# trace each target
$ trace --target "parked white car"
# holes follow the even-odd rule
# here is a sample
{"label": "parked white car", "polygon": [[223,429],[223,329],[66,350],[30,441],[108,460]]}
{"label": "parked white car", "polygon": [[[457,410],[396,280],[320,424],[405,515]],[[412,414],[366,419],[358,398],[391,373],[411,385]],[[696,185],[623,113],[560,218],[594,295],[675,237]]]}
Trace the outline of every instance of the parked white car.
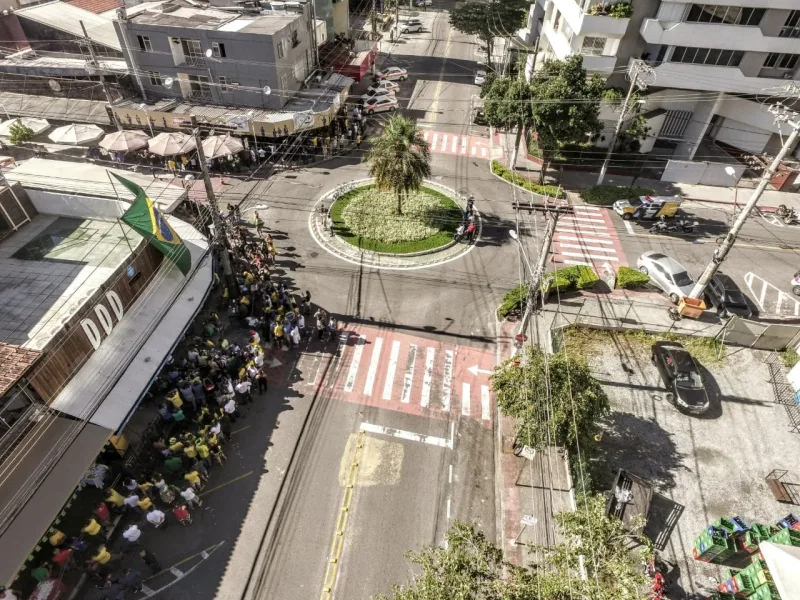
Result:
{"label": "parked white car", "polygon": [[415,33],[423,31],[424,27],[421,23],[417,22],[418,23],[408,23],[402,25],[401,33],[407,34],[408,33]]}
{"label": "parked white car", "polygon": [[487,74],[485,70],[478,70],[475,74],[474,84],[479,86],[484,84],[486,80],[486,76]]}
{"label": "parked white car", "polygon": [[393,81],[387,80],[383,80],[371,86],[367,91],[368,92],[371,90],[386,90],[395,91],[399,90],[399,84]]}
{"label": "parked white car", "polygon": [[385,96],[374,97],[368,100],[364,104],[364,110],[369,116],[377,112],[394,112],[398,107],[398,101],[394,95],[383,95]]}
{"label": "parked white car", "polygon": [[375,78],[376,81],[382,81],[386,80],[395,81],[397,80],[402,81],[408,79],[408,73],[406,69],[398,67],[390,67],[376,73]]}
{"label": "parked white car", "polygon": [[419,7],[429,7],[433,5],[433,0],[416,0],[415,5]]}
{"label": "parked white car", "polygon": [[377,89],[369,88],[366,93],[362,95],[360,99],[360,103],[363,104],[369,100],[374,98],[389,97],[395,97],[395,90]]}
{"label": "parked white car", "polygon": [[681,299],[689,295],[694,288],[695,282],[690,273],[678,262],[662,253],[655,251],[649,251],[642,254],[636,263],[640,272],[649,276],[651,282],[667,294],[673,303],[678,304]]}

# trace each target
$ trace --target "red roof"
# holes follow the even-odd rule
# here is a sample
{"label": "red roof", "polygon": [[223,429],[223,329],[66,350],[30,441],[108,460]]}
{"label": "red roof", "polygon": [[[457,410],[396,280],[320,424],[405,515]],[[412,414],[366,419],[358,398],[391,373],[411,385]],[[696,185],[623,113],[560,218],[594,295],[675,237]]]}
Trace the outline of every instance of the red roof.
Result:
{"label": "red roof", "polygon": [[41,353],[35,350],[25,349],[15,345],[0,342],[0,397],[9,390],[24,374],[28,369],[39,357]]}
{"label": "red roof", "polygon": [[121,7],[123,3],[118,0],[67,0],[68,3],[74,6],[88,11],[97,14],[101,13]]}

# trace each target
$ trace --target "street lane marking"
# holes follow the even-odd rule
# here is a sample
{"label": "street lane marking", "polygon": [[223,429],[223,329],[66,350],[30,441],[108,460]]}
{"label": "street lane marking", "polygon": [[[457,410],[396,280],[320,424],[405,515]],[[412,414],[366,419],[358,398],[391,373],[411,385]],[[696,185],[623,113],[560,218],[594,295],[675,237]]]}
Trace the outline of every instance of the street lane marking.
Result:
{"label": "street lane marking", "polygon": [[482,385],[481,388],[481,416],[482,420],[486,421],[490,420],[491,416],[490,409],[490,398],[489,387],[486,385]]}
{"label": "street lane marking", "polygon": [[613,248],[608,248],[595,246],[591,246],[584,244],[578,244],[564,243],[558,240],[560,247],[565,248],[571,248],[587,250],[592,251],[607,252],[616,253],[616,250]]}
{"label": "street lane marking", "polygon": [[443,135],[440,151],[445,151],[446,149],[448,137],[448,135]]}
{"label": "street lane marking", "polygon": [[360,426],[361,431],[383,435],[405,440],[418,442],[445,448],[452,448],[452,440],[447,439],[408,431],[391,428],[366,422],[362,422]]}
{"label": "street lane marking", "polygon": [[377,337],[373,345],[373,353],[371,357],[364,389],[364,395],[371,396],[377,371],[379,364],[383,341],[382,337]]}
{"label": "street lane marking", "polygon": [[[605,230],[609,228],[606,226],[595,225],[587,223],[571,223],[572,227],[581,228]],[[569,222],[576,219],[572,217],[561,217],[561,220]],[[570,223],[566,223],[569,225]]]}
{"label": "street lane marking", "polygon": [[391,400],[392,389],[396,371],[397,364],[399,356],[400,345],[400,341],[394,341],[391,348],[390,359],[387,370],[387,377],[384,386],[382,397],[383,400]]}
{"label": "street lane marking", "polygon": [[593,266],[593,264],[589,262],[580,261],[569,259],[564,259],[560,262],[566,263],[564,264],[578,265]]}
{"label": "street lane marking", "polygon": [[584,217],[574,216],[572,217],[567,217],[570,219],[575,221],[590,222],[605,223],[604,219],[600,218]]}
{"label": "street lane marking", "polygon": [[416,359],[417,345],[413,344],[409,344],[409,349],[407,358],[406,371],[404,377],[402,393],[401,398],[401,402],[406,404],[410,402],[411,388],[412,388],[415,365]]}
{"label": "street lane marking", "polygon": [[560,252],[561,255],[581,258],[596,259],[600,259],[618,262],[619,259],[617,257],[602,255],[595,255],[583,253],[568,252]]}
{"label": "street lane marking", "polygon": [[462,382],[462,416],[470,416],[470,384]]}
{"label": "street lane marking", "polygon": [[487,155],[487,149],[484,147],[482,147],[481,150],[481,155],[484,159]]}
{"label": "street lane marking", "polygon": [[434,135],[430,146],[435,148],[438,138],[438,133],[434,133]]}
{"label": "street lane marking", "polygon": [[457,151],[458,140],[459,136],[453,136],[452,141],[451,152],[456,153]]}
{"label": "street lane marking", "polygon": [[593,212],[600,213],[602,209],[600,207],[585,205],[574,205],[572,210],[579,211],[588,211]]}
{"label": "street lane marking", "polygon": [[451,381],[454,357],[454,352],[448,349],[445,353],[445,357],[444,374],[442,384],[442,408],[445,412],[449,412],[451,400]]}
{"label": "street lane marking", "polygon": [[624,226],[625,226],[627,231],[632,235],[637,235],[632,224],[629,220],[623,220]]}
{"label": "street lane marking", "polygon": [[462,155],[466,154],[467,142],[467,136],[463,136],[461,142],[461,153]]}
{"label": "street lane marking", "polygon": [[366,340],[366,336],[362,335],[357,340],[355,349],[344,388],[344,392],[352,392],[354,388],[357,375]]}
{"label": "street lane marking", "polygon": [[559,235],[556,241],[567,240],[572,240],[582,242],[590,242],[594,244],[598,244],[613,245],[613,241],[607,240],[597,239],[580,236],[563,235]]}
{"label": "street lane marking", "polygon": [[477,147],[473,145],[471,148],[471,154],[472,156],[476,156],[477,152]]}
{"label": "street lane marking", "polygon": [[430,403],[430,397],[432,380],[435,354],[435,350],[431,347],[426,347],[426,357],[422,391],[421,394],[421,399],[420,403],[422,407],[427,408]]}
{"label": "street lane marking", "polygon": [[[447,40],[440,73],[434,95],[434,99],[430,110],[431,116],[430,120],[431,124],[435,123],[438,115],[437,111],[444,75],[446,71],[447,61],[451,47],[452,41],[453,28],[450,27]],[[435,147],[435,140],[433,145]]]}
{"label": "street lane marking", "polygon": [[562,233],[566,233],[584,236],[603,237],[612,237],[612,234],[604,232],[596,231],[585,231],[577,228],[571,227],[566,227],[556,226],[556,233],[560,234]]}
{"label": "street lane marking", "polygon": [[248,477],[255,472],[251,470],[230,480],[229,480],[211,488],[207,488],[198,494],[198,496],[205,496],[213,492],[228,486],[232,484],[242,480]]}

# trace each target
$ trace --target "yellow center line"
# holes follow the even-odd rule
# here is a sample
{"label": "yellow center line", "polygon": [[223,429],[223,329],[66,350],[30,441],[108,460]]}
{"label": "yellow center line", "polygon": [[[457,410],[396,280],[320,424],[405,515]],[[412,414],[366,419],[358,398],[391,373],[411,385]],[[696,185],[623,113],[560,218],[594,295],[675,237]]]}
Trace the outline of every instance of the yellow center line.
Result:
{"label": "yellow center line", "polygon": [[205,489],[198,496],[204,496],[212,492],[216,491],[229,485],[237,482],[248,477],[254,473],[252,470],[239,476],[226,482],[220,484],[214,487]]}
{"label": "yellow center line", "polygon": [[328,562],[324,579],[320,600],[331,600],[338,572],[338,567],[344,544],[344,536],[352,503],[355,486],[358,476],[359,463],[363,451],[365,431],[361,429],[358,434],[356,445],[348,472],[345,488],[333,538]]}
{"label": "yellow center line", "polygon": [[234,434],[239,433],[250,428],[253,425],[247,425],[245,426],[231,431],[231,434]]}

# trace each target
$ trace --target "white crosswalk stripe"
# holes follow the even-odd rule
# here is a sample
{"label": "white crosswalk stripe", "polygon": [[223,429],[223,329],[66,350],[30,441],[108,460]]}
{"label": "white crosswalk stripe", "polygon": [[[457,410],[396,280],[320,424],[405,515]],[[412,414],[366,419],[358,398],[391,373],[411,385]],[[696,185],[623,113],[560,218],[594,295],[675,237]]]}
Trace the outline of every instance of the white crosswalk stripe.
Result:
{"label": "white crosswalk stripe", "polygon": [[487,155],[487,149],[484,147],[482,147],[481,150],[481,155],[484,159]]}
{"label": "white crosswalk stripe", "polygon": [[563,235],[559,235],[558,240],[566,240],[591,243],[596,244],[613,245],[613,241],[605,239],[590,238],[583,236]]}
{"label": "white crosswalk stripe", "polygon": [[425,368],[420,403],[422,407],[428,407],[430,403],[431,388],[433,373],[435,354],[435,349],[429,346],[426,350]]}
{"label": "white crosswalk stripe", "polygon": [[414,373],[417,349],[417,345],[413,344],[409,344],[409,348],[405,375],[404,376],[401,400],[402,403],[407,404],[410,402]]}
{"label": "white crosswalk stripe", "polygon": [[491,417],[490,412],[490,400],[489,387],[485,385],[481,385],[481,416],[482,420],[488,421]]}
{"label": "white crosswalk stripe", "polygon": [[470,416],[470,384],[462,381],[462,412],[461,410],[463,416]]}
{"label": "white crosswalk stripe", "polygon": [[362,335],[358,339],[350,366],[344,389],[345,392],[352,392],[355,385],[355,382],[364,348],[366,337]]}
{"label": "white crosswalk stripe", "polygon": [[559,241],[560,248],[569,248],[586,250],[599,252],[616,253],[616,249],[596,246],[590,246],[586,244],[581,244],[563,243]]}
{"label": "white crosswalk stripe", "polygon": [[560,253],[561,255],[566,256],[582,258],[595,259],[599,259],[616,262],[620,262],[618,258],[614,256],[597,255],[565,251]]}
{"label": "white crosswalk stripe", "polygon": [[457,148],[459,136],[453,136],[452,141],[451,152],[455,153],[457,150]]}
{"label": "white crosswalk stripe", "polygon": [[442,139],[441,146],[441,148],[439,148],[443,151],[446,150],[447,145],[448,135],[444,135]]}
{"label": "white crosswalk stripe", "polygon": [[371,396],[379,364],[383,341],[382,337],[377,337],[373,346],[373,351],[370,362],[364,389],[364,395]]}
{"label": "white crosswalk stripe", "polygon": [[465,135],[463,138],[462,136],[461,149],[461,153],[462,155],[466,154],[467,142],[467,138]]}
{"label": "white crosswalk stripe", "polygon": [[397,340],[393,342],[390,355],[390,359],[387,370],[387,374],[382,396],[382,399],[387,401],[391,399],[393,383],[394,381],[400,348],[400,342]]}
{"label": "white crosswalk stripe", "polygon": [[434,133],[431,144],[431,145],[435,149],[438,138],[438,133]]}
{"label": "white crosswalk stripe", "polygon": [[473,145],[471,148],[471,154],[472,156],[476,156],[477,152],[477,150],[476,146]]}
{"label": "white crosswalk stripe", "polygon": [[449,412],[451,399],[451,382],[453,366],[454,354],[453,350],[447,350],[445,353],[445,358],[444,373],[442,383],[442,409]]}

